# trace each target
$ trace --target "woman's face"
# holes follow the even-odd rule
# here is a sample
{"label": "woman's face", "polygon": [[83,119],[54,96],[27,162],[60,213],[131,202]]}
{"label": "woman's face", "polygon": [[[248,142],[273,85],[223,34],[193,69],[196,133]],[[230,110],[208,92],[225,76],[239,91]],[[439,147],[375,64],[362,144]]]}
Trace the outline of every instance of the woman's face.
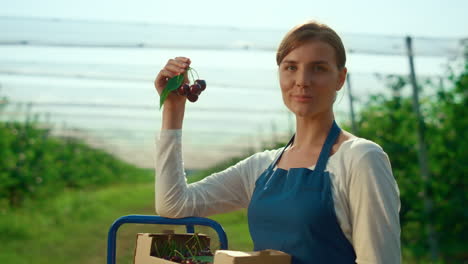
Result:
{"label": "woman's face", "polygon": [[309,41],[291,51],[282,61],[279,66],[279,77],[283,100],[285,104],[296,116],[305,117],[313,117],[332,110],[333,103],[335,99],[336,93],[342,86],[345,80],[346,72],[346,68],[339,70],[337,66],[335,52],[332,46],[322,41]]}

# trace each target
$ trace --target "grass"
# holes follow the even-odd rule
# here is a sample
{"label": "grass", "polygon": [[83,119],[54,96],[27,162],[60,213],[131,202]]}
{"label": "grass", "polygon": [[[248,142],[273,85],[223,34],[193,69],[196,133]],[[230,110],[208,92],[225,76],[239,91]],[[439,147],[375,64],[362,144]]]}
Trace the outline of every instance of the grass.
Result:
{"label": "grass", "polygon": [[[79,191],[67,191],[51,199],[39,201],[29,201],[22,208],[14,210],[0,210],[0,263],[29,264],[71,264],[78,263],[83,264],[106,263],[107,232],[113,221],[121,216],[131,214],[145,214],[154,215],[154,182],[145,183],[116,185],[99,189]],[[246,210],[239,211],[208,217],[219,222],[223,227],[228,235],[229,249],[251,251],[253,247],[248,230]],[[166,229],[175,229],[175,233],[184,233],[183,227],[155,225],[126,225],[119,228],[117,240],[117,264],[132,264],[136,237],[136,233],[156,233]],[[404,263],[432,263],[426,259],[416,258],[407,248],[403,248]],[[217,249],[217,236],[212,229],[204,227],[196,227],[196,232],[204,233],[213,238],[212,248]]]}
{"label": "grass", "polygon": [[[107,231],[113,220],[122,215],[131,214],[151,214],[153,199],[153,184],[123,185],[104,188],[96,191],[90,191],[66,192],[52,199],[45,201],[31,201],[20,209],[4,212],[0,220],[0,243],[3,250],[0,254],[0,263],[93,263],[105,263]],[[129,246],[123,242],[118,251],[124,251]],[[128,236],[125,232],[121,232],[124,237]]]}
{"label": "grass", "polygon": [[[0,263],[30,264],[97,263],[106,263],[107,232],[113,221],[120,216],[131,214],[147,214],[154,215],[154,184],[150,182],[142,184],[130,184],[118,185],[90,191],[67,191],[52,199],[40,201],[29,201],[22,208],[14,210],[4,210],[0,212]],[[248,231],[245,210],[211,217],[220,222],[229,236],[230,248],[248,250],[252,248]],[[143,232],[159,232],[165,229],[174,229],[173,226],[149,225],[124,225],[118,230],[117,247],[117,263],[133,263],[132,259],[134,251],[136,233]],[[215,233],[210,229],[196,227],[197,232],[207,233],[212,237],[217,237]],[[183,232],[182,228],[178,227],[175,232]]]}

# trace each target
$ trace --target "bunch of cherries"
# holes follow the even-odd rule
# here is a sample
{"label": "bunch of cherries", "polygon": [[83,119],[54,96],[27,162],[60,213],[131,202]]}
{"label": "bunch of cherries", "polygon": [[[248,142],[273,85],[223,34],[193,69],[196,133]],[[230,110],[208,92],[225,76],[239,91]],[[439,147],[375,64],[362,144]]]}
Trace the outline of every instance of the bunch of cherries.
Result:
{"label": "bunch of cherries", "polygon": [[192,102],[196,102],[202,91],[206,90],[206,81],[204,80],[198,79],[194,81],[194,84],[190,85],[188,83],[184,83],[181,85],[175,90],[176,94],[183,96],[186,96],[189,101]]}
{"label": "bunch of cherries", "polygon": [[178,256],[174,256],[169,258],[164,258],[167,260],[178,263],[183,264],[212,264],[212,262],[210,262],[199,260],[195,260],[190,258],[182,259],[182,258]]}
{"label": "bunch of cherries", "polygon": [[[162,258],[173,262],[184,264],[212,264],[212,262],[205,261],[194,259],[190,257],[192,255],[187,252],[183,255],[183,257],[180,255],[167,256],[163,256]],[[197,257],[198,256],[213,256],[213,254],[209,248],[206,248],[206,249],[196,252]]]}

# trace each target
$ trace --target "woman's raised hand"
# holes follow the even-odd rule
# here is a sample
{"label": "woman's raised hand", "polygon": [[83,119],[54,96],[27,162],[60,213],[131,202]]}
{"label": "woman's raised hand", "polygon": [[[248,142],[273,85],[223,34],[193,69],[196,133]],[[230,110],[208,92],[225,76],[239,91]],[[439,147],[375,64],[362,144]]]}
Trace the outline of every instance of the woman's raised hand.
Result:
{"label": "woman's raised hand", "polygon": [[[187,70],[189,67],[191,62],[189,58],[183,57],[177,57],[173,59],[169,59],[167,63],[157,76],[154,82],[155,87],[159,95],[161,95],[163,90],[166,86],[169,79],[180,74],[184,74],[185,78],[184,82],[188,82]],[[164,104],[165,109],[167,107],[173,108],[172,107],[178,108],[178,106],[184,105],[186,101],[186,97],[177,95],[175,92],[171,92],[168,96]]]}

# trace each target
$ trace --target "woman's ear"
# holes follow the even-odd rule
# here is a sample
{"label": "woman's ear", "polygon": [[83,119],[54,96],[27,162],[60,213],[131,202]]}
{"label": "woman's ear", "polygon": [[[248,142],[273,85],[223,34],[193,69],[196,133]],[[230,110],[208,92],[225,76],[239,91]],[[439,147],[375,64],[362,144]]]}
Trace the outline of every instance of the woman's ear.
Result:
{"label": "woman's ear", "polygon": [[339,81],[338,86],[336,90],[338,91],[341,90],[342,86],[343,86],[345,81],[346,81],[347,72],[347,68],[345,67],[342,68],[344,69],[339,70],[339,74],[338,81]]}

